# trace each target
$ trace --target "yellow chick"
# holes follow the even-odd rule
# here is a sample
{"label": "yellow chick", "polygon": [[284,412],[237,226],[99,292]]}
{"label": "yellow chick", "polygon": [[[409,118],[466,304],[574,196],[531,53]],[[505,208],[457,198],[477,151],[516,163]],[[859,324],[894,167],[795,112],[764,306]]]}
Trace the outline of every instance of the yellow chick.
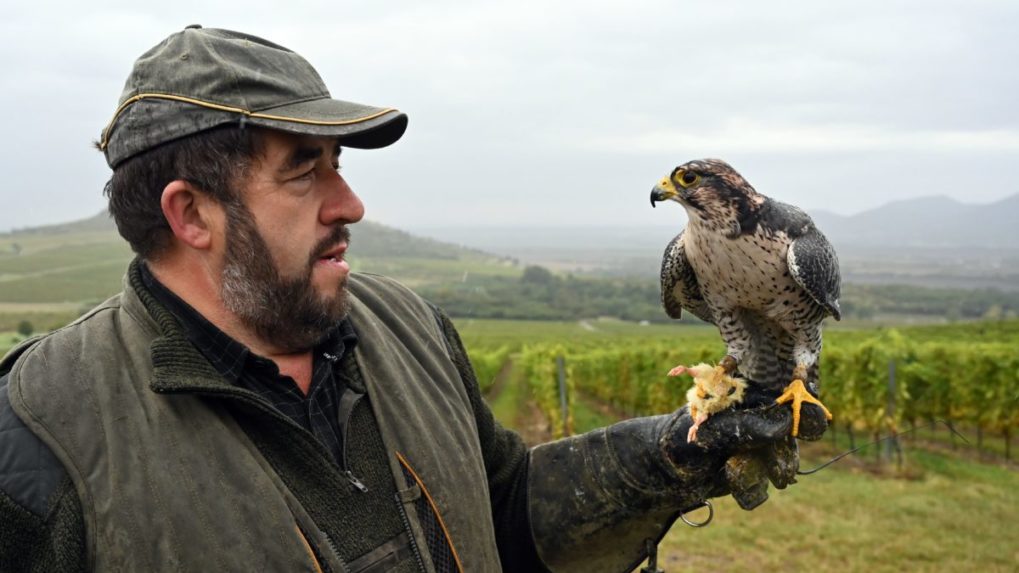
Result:
{"label": "yellow chick", "polygon": [[722,366],[712,366],[703,362],[690,367],[678,366],[669,371],[669,376],[676,376],[686,373],[693,377],[694,384],[686,394],[690,414],[695,422],[688,432],[688,444],[695,441],[698,428],[707,420],[709,416],[728,408],[742,401],[747,385],[746,381],[740,378],[730,377]]}

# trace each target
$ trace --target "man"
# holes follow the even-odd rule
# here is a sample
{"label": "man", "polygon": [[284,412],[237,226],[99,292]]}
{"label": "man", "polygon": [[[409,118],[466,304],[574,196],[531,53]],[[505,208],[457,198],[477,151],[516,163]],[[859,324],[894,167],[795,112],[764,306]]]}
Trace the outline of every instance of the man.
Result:
{"label": "man", "polygon": [[691,422],[687,413],[638,419],[527,451],[517,436],[497,425],[482,399],[464,350],[448,317],[403,287],[383,277],[351,274],[345,261],[350,225],[362,219],[364,207],[338,171],[342,148],[381,148],[401,138],[408,119],[399,111],[334,100],[313,68],[296,53],[251,35],[192,26],[164,40],[136,61],[117,110],[98,143],[114,173],[106,189],[117,228],[138,254],[125,276],[124,291],[63,329],[14,349],[0,365],[0,571],[498,571],[616,571],[634,568],[683,510],[698,507],[709,497],[732,492],[749,506],[763,501],[766,474],[780,487],[791,481],[797,457],[787,441],[790,416],[730,412],[714,416],[691,445],[684,440]]}

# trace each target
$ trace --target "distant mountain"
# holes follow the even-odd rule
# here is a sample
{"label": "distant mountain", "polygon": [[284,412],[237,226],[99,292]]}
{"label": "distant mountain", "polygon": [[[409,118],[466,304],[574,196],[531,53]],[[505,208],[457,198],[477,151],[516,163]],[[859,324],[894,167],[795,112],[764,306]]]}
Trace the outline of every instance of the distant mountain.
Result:
{"label": "distant mountain", "polygon": [[[851,216],[844,216],[820,210],[809,212],[816,224],[834,244],[838,253],[844,283],[903,284],[952,288],[996,288],[1006,290],[1019,290],[1019,198],[1018,194],[993,203],[981,205],[965,204],[946,197],[928,197],[895,202]],[[540,264],[556,270],[585,274],[657,277],[665,245],[686,225],[684,213],[678,212],[672,223],[637,227],[612,225],[542,227],[500,226],[422,227],[411,230],[416,233],[459,244],[469,245],[531,264]]]}
{"label": "distant mountain", "polygon": [[812,211],[811,215],[817,225],[837,247],[884,247],[1019,248],[1019,193],[991,204],[965,204],[944,196],[927,197],[891,202],[883,206],[850,216],[844,216],[824,211]]}
{"label": "distant mountain", "polygon": [[[356,257],[376,258],[389,257],[400,257],[430,259],[457,259],[464,255],[486,255],[481,251],[436,240],[412,235],[404,231],[371,221],[362,221],[351,227],[351,256]],[[107,213],[103,211],[91,217],[72,222],[15,230],[8,233],[0,233],[0,237],[37,236],[56,236],[79,233],[104,232],[116,233],[116,225]]]}
{"label": "distant mountain", "polygon": [[467,256],[493,256],[478,250],[418,236],[372,221],[362,221],[350,227],[351,235],[351,253],[353,257],[382,258],[399,257],[429,259],[457,259]]}
{"label": "distant mountain", "polygon": [[[0,235],[0,304],[31,305],[34,311],[48,313],[45,324],[58,326],[65,323],[78,310],[87,308],[121,290],[123,273],[134,256],[105,212],[86,219],[64,224],[19,230]],[[471,284],[488,277],[512,277],[521,273],[513,261],[471,249],[417,236],[376,223],[363,221],[351,227],[352,237],[348,260],[353,270],[387,275],[415,288],[428,288],[434,285]],[[0,307],[0,331],[4,330],[5,310]]]}
{"label": "distant mountain", "polygon": [[91,217],[70,222],[20,229],[15,229],[5,233],[0,233],[0,237],[8,237],[22,235],[57,235],[73,233],[105,231],[116,231],[115,223],[105,210]]}

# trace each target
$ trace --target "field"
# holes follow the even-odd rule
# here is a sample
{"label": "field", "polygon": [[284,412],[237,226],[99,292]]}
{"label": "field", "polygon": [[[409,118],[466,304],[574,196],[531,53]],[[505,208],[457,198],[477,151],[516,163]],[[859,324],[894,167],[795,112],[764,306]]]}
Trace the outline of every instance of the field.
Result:
{"label": "field", "polygon": [[[954,420],[970,443],[952,438],[943,428],[922,430],[901,439],[904,455],[901,465],[877,455],[881,448],[873,446],[783,491],[772,491],[770,501],[752,512],[744,512],[728,499],[717,500],[715,522],[702,530],[676,525],[662,544],[660,565],[668,572],[768,570],[818,571],[1019,571],[1019,544],[1014,529],[1019,520],[1019,471],[1009,437],[1019,428],[1019,320],[894,328],[893,318],[886,323],[852,321],[831,325],[825,337],[823,398],[835,410],[836,424],[823,441],[804,445],[804,468],[894,429],[903,430],[939,417]],[[495,320],[460,318],[455,320],[495,416],[535,445],[565,433],[580,433],[630,416],[669,412],[680,406],[688,380],[668,380],[663,373],[678,362],[717,359],[723,350],[714,327],[693,323],[647,324],[604,318],[564,321]],[[35,333],[58,328],[117,290],[132,253],[111,230],[91,230],[0,236],[0,355],[20,340],[26,322]],[[411,250],[403,255],[351,257],[354,269],[393,275],[414,287],[435,286],[439,280],[460,285],[518,277],[522,270],[511,262],[468,250],[453,251],[385,233],[376,241]],[[562,357],[570,397],[565,420],[558,399],[556,357]],[[888,363],[896,360],[897,380],[894,412],[888,412]]]}
{"label": "field", "polygon": [[[902,465],[879,459],[880,446],[872,446],[782,491],[772,490],[769,501],[752,512],[744,512],[730,499],[717,500],[715,521],[708,528],[692,529],[679,522],[661,543],[660,566],[667,571],[906,571],[1015,571],[1019,566],[1019,547],[1011,524],[1019,522],[1019,465],[1005,460],[1001,436],[986,437],[978,451],[973,426],[961,426],[970,443],[953,440],[944,428],[924,430],[901,438],[904,456]],[[677,348],[711,345],[718,337],[710,328],[682,326],[644,326],[604,320],[587,324],[480,321],[457,322],[471,355],[483,356],[493,348],[500,348],[511,364],[489,368],[483,381],[495,415],[506,425],[518,429],[531,444],[552,439],[562,428],[561,416],[543,408],[537,395],[543,385],[528,378],[528,370],[520,365],[529,347],[548,345],[567,357],[590,353],[592,348],[651,347],[668,343]],[[1017,322],[903,329],[901,335],[924,342],[1011,340],[1019,326]],[[630,414],[582,390],[584,381],[573,380],[570,399],[572,429],[578,433],[621,419]],[[812,467],[851,447],[844,428],[816,443],[804,444],[802,468]],[[832,346],[860,344],[883,333],[871,329],[831,331]],[[681,405],[682,384],[657,376],[655,385],[677,384],[673,406]],[[674,364],[665,360],[654,367],[661,373]]]}
{"label": "field", "polygon": [[[35,332],[46,332],[66,324],[121,289],[124,273],[134,254],[105,217],[97,216],[85,221],[42,229],[0,235],[0,356],[20,338],[14,334],[24,322]],[[352,268],[358,271],[390,275],[415,288],[437,283],[462,283],[469,280],[515,276],[522,272],[507,260],[468,249],[412,237],[402,232],[369,222],[361,222],[353,232],[357,252],[348,258]]]}
{"label": "field", "polygon": [[[966,461],[951,455],[913,447],[909,452],[911,474],[905,477],[870,472],[851,463],[808,476],[784,491],[772,491],[770,500],[752,512],[744,512],[730,499],[719,500],[713,525],[695,530],[680,524],[673,528],[662,547],[666,571],[888,571],[1015,571],[1019,563],[1019,551],[1014,526],[1019,518],[1019,473],[1014,469]],[[820,460],[812,447],[806,464]]]}

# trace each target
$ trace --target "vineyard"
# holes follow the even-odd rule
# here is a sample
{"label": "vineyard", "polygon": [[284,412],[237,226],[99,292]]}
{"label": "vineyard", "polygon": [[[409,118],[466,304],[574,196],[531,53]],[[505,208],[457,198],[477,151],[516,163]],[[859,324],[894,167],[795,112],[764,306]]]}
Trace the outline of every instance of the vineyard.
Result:
{"label": "vineyard", "polygon": [[[1019,322],[995,324],[859,331],[834,331],[826,335],[822,364],[821,398],[836,415],[836,427],[874,437],[938,420],[946,420],[976,431],[979,440],[988,432],[1004,438],[1006,458],[1011,456],[1011,438],[1019,427]],[[562,370],[569,396],[577,392],[629,417],[670,412],[682,405],[689,378],[671,379],[664,375],[675,364],[717,361],[724,353],[724,345],[709,332],[665,338],[636,340],[617,339],[580,341],[567,344],[557,341],[538,341],[514,346],[504,343],[490,349],[481,344],[469,345],[471,359],[484,386],[512,355],[516,373],[529,386],[533,400],[545,415],[556,438],[571,429],[574,401],[569,401],[565,416],[560,400],[559,377]]]}
{"label": "vineyard", "polygon": [[[826,332],[822,369],[822,397],[837,419],[822,441],[802,445],[801,467],[812,468],[853,447],[854,431],[857,445],[916,424],[921,429],[901,438],[904,463],[894,465],[870,460],[888,451],[873,446],[783,491],[772,491],[769,501],[751,512],[742,511],[731,498],[716,498],[716,525],[697,530],[675,525],[660,544],[659,565],[668,572],[773,570],[796,571],[1014,571],[1019,559],[1012,525],[1018,518],[1019,465],[1007,461],[1009,438],[1019,425],[1019,320],[893,329],[831,329]],[[568,433],[580,433],[629,416],[669,412],[682,405],[689,378],[670,379],[664,374],[675,364],[718,360],[725,351],[715,328],[680,324],[640,326],[619,321],[547,322],[463,320],[456,323],[496,416],[534,445]],[[949,431],[922,429],[931,418],[951,420],[973,444],[955,444]],[[559,378],[565,383],[567,408],[560,403]]]}

